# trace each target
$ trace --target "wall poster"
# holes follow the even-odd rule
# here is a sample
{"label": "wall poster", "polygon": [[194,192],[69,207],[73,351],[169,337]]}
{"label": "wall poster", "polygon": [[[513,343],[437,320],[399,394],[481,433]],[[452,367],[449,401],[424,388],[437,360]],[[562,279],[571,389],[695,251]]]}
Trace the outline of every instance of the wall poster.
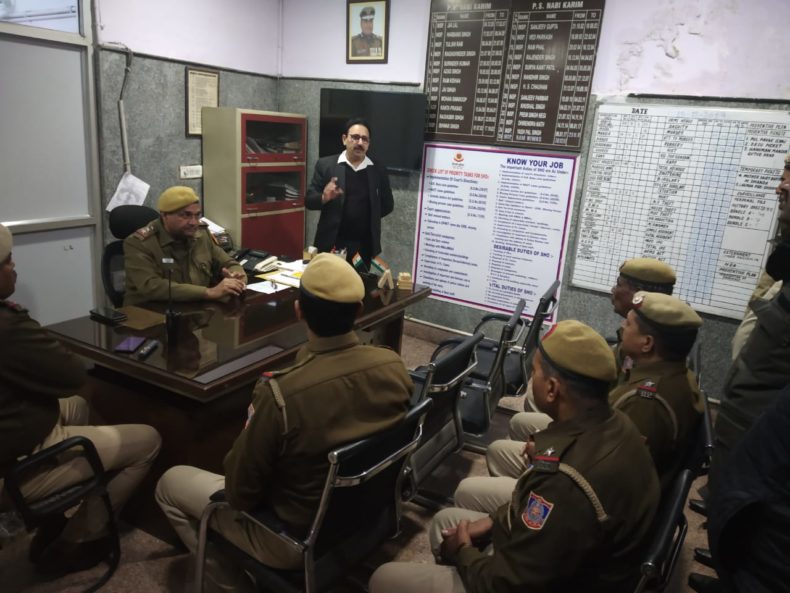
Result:
{"label": "wall poster", "polygon": [[562,150],[580,150],[605,0],[568,0],[539,2],[531,0],[432,0],[424,87],[429,105],[426,126],[427,140],[494,144],[518,147],[537,146]]}
{"label": "wall poster", "polygon": [[534,311],[540,298],[554,280],[562,278],[576,174],[577,156],[505,150],[482,147],[425,144],[417,218],[413,275],[415,282],[432,287],[432,298],[496,312],[511,312],[520,298],[526,298],[526,311]]}
{"label": "wall poster", "polygon": [[629,103],[601,105],[598,110],[587,165],[572,279],[574,285],[608,292],[623,260],[635,257],[653,257],[670,263],[679,275],[674,293],[698,310],[740,320],[770,251],[777,220],[776,187],[790,143],[790,111],[734,109]]}

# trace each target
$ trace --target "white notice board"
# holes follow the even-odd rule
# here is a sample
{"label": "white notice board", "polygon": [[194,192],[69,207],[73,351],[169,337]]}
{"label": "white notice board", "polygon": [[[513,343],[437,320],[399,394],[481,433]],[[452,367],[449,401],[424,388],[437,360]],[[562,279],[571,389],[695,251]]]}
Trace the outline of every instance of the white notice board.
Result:
{"label": "white notice board", "polygon": [[680,105],[601,105],[597,114],[585,179],[572,281],[577,286],[609,292],[622,260],[643,256],[667,261],[679,273],[675,294],[698,310],[737,319],[741,318],[764,264],[776,226],[777,203],[774,192],[790,142],[790,112],[779,111],[686,107]]}
{"label": "white notice board", "polygon": [[413,274],[415,282],[431,287],[433,298],[498,312],[511,312],[520,298],[527,300],[525,311],[534,312],[540,298],[553,281],[562,277],[576,173],[576,157],[468,146],[425,144],[421,185],[417,217]]}

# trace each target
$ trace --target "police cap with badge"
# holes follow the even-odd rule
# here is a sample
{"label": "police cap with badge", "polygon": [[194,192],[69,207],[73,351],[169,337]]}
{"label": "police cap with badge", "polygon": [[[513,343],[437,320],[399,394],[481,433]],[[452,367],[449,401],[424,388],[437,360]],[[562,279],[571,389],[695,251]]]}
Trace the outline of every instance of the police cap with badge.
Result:
{"label": "police cap with badge", "polygon": [[658,333],[665,337],[678,336],[696,336],[698,329],[702,324],[702,319],[688,304],[675,297],[665,294],[652,292],[640,291],[634,295],[632,302],[633,309],[638,318]]}
{"label": "police cap with badge", "polygon": [[363,20],[373,20],[375,13],[375,8],[370,6],[363,8],[360,12],[360,18]]}
{"label": "police cap with badge", "polygon": [[331,302],[348,304],[361,302],[365,295],[364,283],[359,275],[349,263],[339,256],[329,253],[320,253],[312,259],[305,269],[300,281],[300,290],[316,298]]}
{"label": "police cap with badge", "polygon": [[643,257],[627,260],[619,267],[619,274],[633,286],[638,289],[671,294],[676,280],[676,273],[668,264],[656,259]]}
{"label": "police cap with badge", "polygon": [[187,186],[173,186],[163,191],[159,198],[158,205],[159,211],[166,214],[175,212],[185,207],[200,201],[200,199],[192,188]]}
{"label": "police cap with badge", "polygon": [[588,382],[608,384],[617,378],[617,365],[613,351],[604,338],[589,326],[576,320],[565,320],[556,324],[538,344],[541,353],[544,359],[559,372],[572,379]]}

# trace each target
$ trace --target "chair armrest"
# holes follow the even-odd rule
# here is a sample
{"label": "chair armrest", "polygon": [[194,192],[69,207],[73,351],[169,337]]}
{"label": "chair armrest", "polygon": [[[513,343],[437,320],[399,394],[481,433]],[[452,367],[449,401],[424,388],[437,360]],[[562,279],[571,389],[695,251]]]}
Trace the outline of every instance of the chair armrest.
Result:
{"label": "chair armrest", "polygon": [[211,502],[217,502],[215,503],[223,502],[227,502],[226,489],[221,489],[212,494],[209,498]]}
{"label": "chair armrest", "polygon": [[57,456],[73,448],[81,447],[85,456],[89,463],[94,474],[101,476],[104,472],[104,468],[93,443],[85,436],[74,436],[36,453],[14,464],[7,472],[6,479],[16,484],[20,476],[26,472],[40,466],[51,466],[53,462],[57,462]]}
{"label": "chair armrest", "polygon": [[288,527],[286,523],[279,518],[273,510],[264,507],[260,507],[244,513],[249,519],[261,526],[275,533],[288,533]]}
{"label": "chair armrest", "polygon": [[440,342],[439,343],[434,351],[431,356],[430,362],[434,362],[442,353],[461,343],[464,338],[459,337],[453,338],[446,339]]}
{"label": "chair armrest", "polygon": [[[39,524],[43,516],[56,512],[60,512],[74,505],[92,490],[105,483],[105,470],[91,440],[83,436],[74,436],[34,454],[12,465],[5,473],[5,493],[22,517],[28,529]],[[28,504],[22,493],[23,475],[33,471],[45,471],[59,465],[57,457],[65,452],[77,448],[83,449],[79,455],[87,460],[92,470],[92,474],[82,480],[51,493],[40,500]]]}
{"label": "chair armrest", "polygon": [[[242,513],[251,520],[276,532],[281,532],[286,531],[287,527],[285,523],[270,509],[264,507],[259,507]],[[212,503],[220,504],[224,503],[228,504],[226,489],[222,489],[213,493],[209,498]]]}
{"label": "chair armrest", "polygon": [[497,321],[505,323],[509,320],[510,316],[505,314],[497,313],[491,313],[483,316],[481,320],[475,328],[473,333],[476,333],[478,331],[489,322],[493,321]]}

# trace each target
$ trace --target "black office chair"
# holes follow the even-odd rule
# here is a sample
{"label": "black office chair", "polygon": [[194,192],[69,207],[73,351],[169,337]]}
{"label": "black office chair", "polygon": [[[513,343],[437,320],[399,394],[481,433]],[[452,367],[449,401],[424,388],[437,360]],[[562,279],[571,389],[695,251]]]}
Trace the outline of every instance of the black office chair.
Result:
{"label": "black office chair", "polygon": [[693,472],[686,469],[677,476],[671,489],[663,499],[659,508],[651,530],[654,536],[640,568],[641,576],[634,593],[659,593],[665,590],[671,578],[689,526],[684,514],[684,505],[694,478]]}
{"label": "black office chair", "polygon": [[[120,544],[118,530],[111,504],[106,488],[108,480],[102,462],[92,442],[84,436],[74,436],[15,463],[5,474],[4,490],[16,510],[21,516],[27,530],[32,531],[45,523],[54,516],[61,515],[67,510],[79,504],[90,495],[99,495],[102,499],[107,511],[109,529],[112,540],[112,548],[107,560],[108,569],[100,579],[84,593],[92,593],[107,583],[116,570],[120,560]],[[27,475],[42,471],[58,463],[57,457],[67,452],[78,454],[86,459],[92,470],[92,475],[85,480],[63,488],[42,499],[27,502],[22,494],[21,487]]]}
{"label": "black office chair", "polygon": [[687,368],[694,373],[698,385],[701,387],[702,383],[702,337],[702,332],[700,330],[690,352],[687,357]]}
{"label": "black office chair", "polygon": [[[709,471],[715,444],[709,400],[706,393],[702,390],[703,410],[703,416],[700,422],[698,434],[698,444],[693,456],[688,459],[685,466],[695,472],[697,476],[707,475]],[[703,516],[707,516],[707,505],[705,499],[689,499],[689,508]],[[704,564],[708,565],[709,559],[709,552],[702,548],[695,548],[695,557]]]}
{"label": "black office chair", "polygon": [[106,245],[103,251],[101,263],[101,276],[106,295],[115,307],[122,307],[125,288],[124,265],[123,240],[131,234],[159,217],[159,213],[155,210],[145,206],[131,205],[121,205],[113,209],[109,215],[109,226],[110,230],[117,240]]}
{"label": "black office chair", "polygon": [[[525,304],[524,299],[520,299],[514,311],[509,318],[499,315],[486,315],[475,330],[482,331],[481,327],[495,319],[501,322],[504,318],[506,322],[502,327],[498,341],[483,339],[478,345],[476,351],[477,365],[468,378],[461,392],[459,406],[464,431],[468,436],[477,437],[484,435],[490,426],[492,417],[501,398],[505,394],[506,384],[505,362],[510,349],[521,337],[525,324],[521,317]],[[481,366],[488,370],[485,375],[481,375]],[[519,334],[515,335],[516,328],[520,328]]]}
{"label": "black office chair", "polygon": [[199,593],[203,587],[203,572],[207,539],[234,559],[253,576],[258,590],[280,593],[324,591],[347,574],[349,570],[387,538],[398,532],[401,506],[400,495],[405,463],[420,441],[423,421],[432,404],[432,400],[425,400],[412,408],[396,426],[362,440],[337,448],[328,454],[329,468],[318,509],[306,536],[293,535],[286,524],[267,509],[244,514],[245,518],[281,539],[284,545],[301,551],[304,562],[303,570],[279,570],[266,566],[237,548],[208,526],[211,516],[216,509],[224,505],[224,491],[217,492],[201,518],[197,556],[195,591]]}
{"label": "black office chair", "polygon": [[416,496],[424,479],[432,473],[451,453],[459,451],[464,445],[464,436],[459,407],[459,397],[466,379],[474,369],[476,364],[475,353],[477,345],[483,340],[483,334],[479,332],[467,338],[423,369],[417,369],[411,373],[415,388],[412,401],[416,404],[428,399],[433,399],[433,406],[425,421],[423,436],[408,465],[407,486],[404,490],[404,498],[429,507],[438,506],[426,495]]}
{"label": "black office chair", "polygon": [[561,284],[560,280],[555,280],[540,298],[528,330],[521,347],[519,358],[521,376],[519,389],[516,395],[525,395],[531,371],[531,362],[538,345],[545,320],[555,313],[558,303],[557,293]]}

